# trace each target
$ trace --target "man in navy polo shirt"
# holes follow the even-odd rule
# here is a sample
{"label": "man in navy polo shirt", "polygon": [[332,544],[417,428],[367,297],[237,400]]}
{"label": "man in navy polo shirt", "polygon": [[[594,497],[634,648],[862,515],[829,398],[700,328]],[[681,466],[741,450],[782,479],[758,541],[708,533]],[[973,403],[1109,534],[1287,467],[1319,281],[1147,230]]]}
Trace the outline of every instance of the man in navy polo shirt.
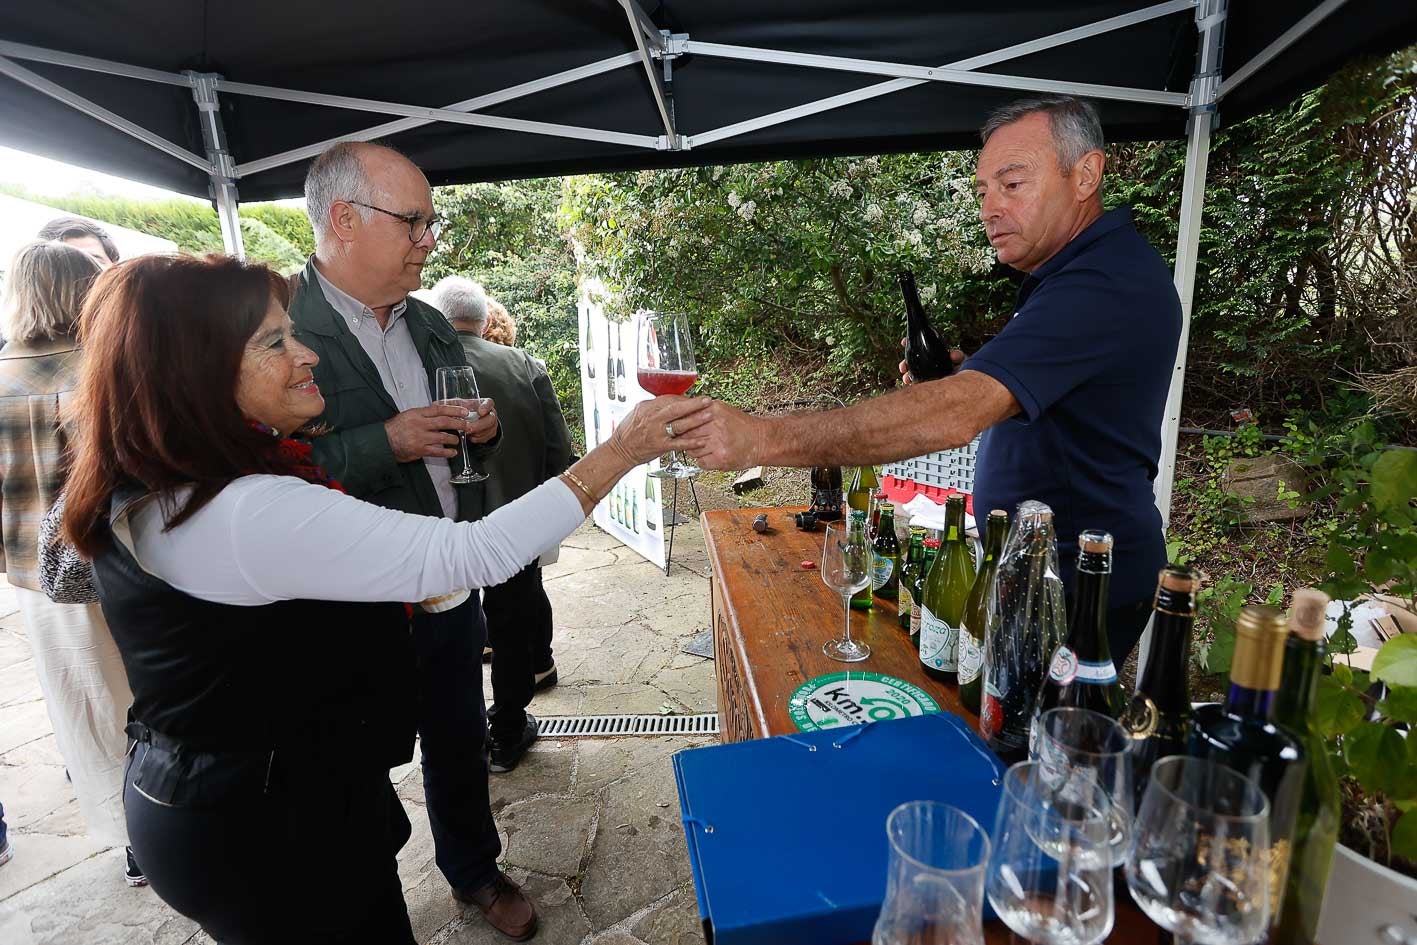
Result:
{"label": "man in navy polo shirt", "polygon": [[1070,97],[1052,96],[1016,102],[989,117],[976,173],[981,218],[999,261],[1025,273],[1011,322],[948,378],[911,386],[838,411],[758,418],[717,402],[682,425],[709,440],[695,455],[708,468],[737,469],[757,465],[873,464],[964,445],[984,431],[976,468],[975,507],[1013,509],[1024,499],[1040,499],[1053,507],[1065,583],[1071,588],[1080,530],[1105,529],[1116,538],[1108,620],[1113,661],[1125,662],[1145,626],[1158,570],[1166,563],[1162,526],[1152,492],[1161,450],[1161,423],[1181,325],[1180,303],[1165,261],[1134,228],[1129,209],[1103,211],[1101,185],[1105,161],[1100,121],[1091,105]]}

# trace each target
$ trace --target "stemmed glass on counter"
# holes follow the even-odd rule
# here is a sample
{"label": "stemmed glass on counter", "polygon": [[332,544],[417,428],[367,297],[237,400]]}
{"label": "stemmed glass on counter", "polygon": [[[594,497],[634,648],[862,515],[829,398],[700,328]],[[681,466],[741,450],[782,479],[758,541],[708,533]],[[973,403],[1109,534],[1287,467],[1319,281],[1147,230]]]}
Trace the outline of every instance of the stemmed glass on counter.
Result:
{"label": "stemmed glass on counter", "polygon": [[[637,380],[641,388],[654,395],[684,395],[698,378],[691,333],[687,317],[682,314],[644,312],[639,315],[639,340],[637,356]],[[668,464],[648,475],[658,478],[694,478],[702,471],[677,451],[671,451]]]}
{"label": "stemmed glass on counter", "polygon": [[[474,370],[468,366],[437,367],[436,376],[436,398],[439,403],[463,407],[470,409],[480,407],[482,402]],[[481,482],[489,478],[485,472],[472,470],[469,460],[466,434],[459,433],[463,471],[449,478],[451,483],[460,485]]]}
{"label": "stemmed glass on counter", "polygon": [[1125,868],[1127,885],[1135,902],[1158,926],[1173,933],[1178,945],[1246,945],[1263,939],[1271,916],[1270,877],[1269,804],[1262,790],[1252,781],[1222,765],[1203,759],[1172,755],[1153,765],[1136,820],[1131,853]]}
{"label": "stemmed glass on counter", "polygon": [[850,639],[850,598],[869,585],[871,577],[871,548],[865,541],[863,530],[858,529],[853,533],[845,523],[827,526],[820,572],[824,583],[841,595],[844,614],[843,636],[824,643],[823,652],[830,658],[845,662],[858,662],[870,656],[870,648],[866,644]]}
{"label": "stemmed glass on counter", "polygon": [[1062,792],[1073,786],[1098,785],[1109,801],[1109,848],[1112,866],[1121,866],[1128,855],[1132,830],[1133,779],[1130,747],[1132,740],[1124,728],[1115,720],[1099,712],[1075,707],[1059,707],[1043,713],[1037,723],[1036,758],[1055,772]]}
{"label": "stemmed glass on counter", "polygon": [[1004,774],[1004,788],[996,818],[991,857],[986,880],[986,894],[997,915],[1017,936],[1037,945],[1097,945],[1112,931],[1114,919],[1110,805],[1105,791],[1097,784],[1064,777],[1044,762],[1026,761],[1014,765]]}

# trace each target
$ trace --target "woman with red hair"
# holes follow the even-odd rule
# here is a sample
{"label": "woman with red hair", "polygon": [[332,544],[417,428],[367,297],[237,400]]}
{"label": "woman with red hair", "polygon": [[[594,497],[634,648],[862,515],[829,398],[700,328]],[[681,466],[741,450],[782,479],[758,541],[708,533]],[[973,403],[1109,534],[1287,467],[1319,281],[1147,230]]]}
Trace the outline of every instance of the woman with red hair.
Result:
{"label": "woman with red hair", "polygon": [[[68,485],[65,532],[81,552],[93,559],[100,600],[121,654],[134,697],[124,798],[131,843],[157,895],[225,945],[256,943],[414,942],[394,860],[411,829],[389,782],[388,769],[411,759],[414,734],[413,652],[403,603],[504,582],[568,534],[629,469],[667,450],[705,401],[666,396],[637,406],[609,441],[558,477],[474,524],[407,514],[349,498],[309,460],[309,444],[292,435],[323,412],[323,398],[311,375],[315,355],[295,339],[286,313],[287,283],[266,268],[222,256],[138,258],[105,274],[88,300],[82,322],[87,353],[75,402],[80,437]],[[466,407],[448,405],[448,416],[466,418]]]}

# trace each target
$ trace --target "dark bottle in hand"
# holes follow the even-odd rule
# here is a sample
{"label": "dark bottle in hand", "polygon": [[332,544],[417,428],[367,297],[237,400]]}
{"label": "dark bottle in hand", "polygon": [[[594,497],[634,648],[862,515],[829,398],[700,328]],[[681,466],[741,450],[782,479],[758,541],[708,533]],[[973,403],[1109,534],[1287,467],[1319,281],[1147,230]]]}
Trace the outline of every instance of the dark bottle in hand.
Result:
{"label": "dark bottle in hand", "polygon": [[918,294],[913,273],[903,272],[898,276],[905,303],[907,327],[905,349],[905,359],[913,380],[920,382],[933,380],[947,376],[953,371],[950,347],[930,324]]}

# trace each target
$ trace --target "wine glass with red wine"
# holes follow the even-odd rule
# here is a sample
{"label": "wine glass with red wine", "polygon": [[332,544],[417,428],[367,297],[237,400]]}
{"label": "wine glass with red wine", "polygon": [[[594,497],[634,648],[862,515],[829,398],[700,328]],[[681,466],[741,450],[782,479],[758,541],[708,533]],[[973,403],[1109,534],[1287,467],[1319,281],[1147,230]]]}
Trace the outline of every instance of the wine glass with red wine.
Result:
{"label": "wine glass with red wine", "polygon": [[[684,314],[641,312],[639,318],[639,341],[637,359],[637,377],[640,388],[654,395],[683,395],[696,383],[698,376],[688,320]],[[669,455],[669,463],[649,474],[656,478],[694,478],[702,471],[674,450]]]}

